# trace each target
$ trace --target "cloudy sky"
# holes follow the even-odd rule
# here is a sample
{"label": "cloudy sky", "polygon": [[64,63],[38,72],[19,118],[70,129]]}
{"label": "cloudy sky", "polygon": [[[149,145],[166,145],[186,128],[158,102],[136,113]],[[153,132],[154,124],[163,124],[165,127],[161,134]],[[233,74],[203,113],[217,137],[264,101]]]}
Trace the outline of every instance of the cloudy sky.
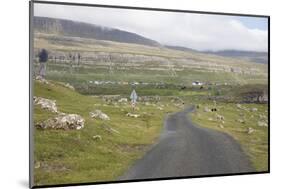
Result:
{"label": "cloudy sky", "polygon": [[62,5],[42,4],[35,3],[34,16],[40,16],[67,19],[95,24],[108,27],[116,28],[132,32],[157,41],[166,45],[173,45],[182,46],[199,50],[211,50],[213,51],[229,49],[239,50],[262,51],[267,51],[268,39],[267,22],[267,18],[231,16],[200,14],[153,11],[141,10],[136,10],[90,7]]}

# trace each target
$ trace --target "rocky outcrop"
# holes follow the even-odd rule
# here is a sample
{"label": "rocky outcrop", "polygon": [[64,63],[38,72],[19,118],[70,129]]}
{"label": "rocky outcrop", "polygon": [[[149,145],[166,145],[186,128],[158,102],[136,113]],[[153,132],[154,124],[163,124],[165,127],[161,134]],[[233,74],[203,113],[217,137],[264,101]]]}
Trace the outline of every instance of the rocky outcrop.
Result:
{"label": "rocky outcrop", "polygon": [[245,124],[247,122],[243,119],[237,119],[236,121],[240,123]]}
{"label": "rocky outcrop", "polygon": [[72,90],[75,90],[75,88],[71,85],[68,83],[63,83],[63,86]]}
{"label": "rocky outcrop", "polygon": [[250,109],[253,113],[254,112],[258,111],[258,108],[252,108]]}
{"label": "rocky outcrop", "polygon": [[114,129],[110,126],[108,125],[102,125],[101,127],[107,131],[107,132],[111,134],[115,133],[116,134],[120,134],[120,132],[118,130]]}
{"label": "rocky outcrop", "polygon": [[96,110],[94,111],[89,113],[90,115],[90,117],[103,120],[110,120],[110,117],[106,114],[104,113],[100,110]]}
{"label": "rocky outcrop", "polygon": [[93,140],[97,141],[101,141],[102,139],[103,138],[99,135],[94,135],[93,138]]}
{"label": "rocky outcrop", "polygon": [[204,107],[204,112],[211,112],[211,111],[208,107]]}
{"label": "rocky outcrop", "polygon": [[81,129],[84,127],[84,123],[85,121],[80,115],[74,114],[62,114],[53,118],[48,119],[42,122],[36,124],[34,125],[38,128],[45,129],[56,129],[71,130],[69,129],[77,130]]}
{"label": "rocky outcrop", "polygon": [[126,116],[136,118],[140,117],[140,115],[139,114],[127,113]]}
{"label": "rocky outcrop", "polygon": [[120,103],[124,103],[128,102],[128,99],[126,98],[122,98],[117,101]]}
{"label": "rocky outcrop", "polygon": [[148,102],[152,103],[156,103],[160,101],[160,96],[156,95],[154,96],[139,96],[138,99],[139,102],[144,102],[144,103]]}
{"label": "rocky outcrop", "polygon": [[38,97],[34,96],[33,98],[34,104],[39,105],[40,105],[42,109],[45,109],[52,112],[58,113],[57,107],[56,104],[56,100],[52,100],[40,97]]}
{"label": "rocky outcrop", "polygon": [[268,123],[267,123],[264,121],[258,121],[257,124],[258,126],[263,127],[268,127]]}
{"label": "rocky outcrop", "polygon": [[39,75],[35,77],[35,80],[39,82],[39,83],[48,84],[50,83],[46,80],[46,79]]}
{"label": "rocky outcrop", "polygon": [[253,128],[249,127],[247,130],[248,135],[249,134],[252,134],[255,130]]}
{"label": "rocky outcrop", "polygon": [[268,103],[268,93],[265,89],[265,91],[259,90],[251,90],[253,91],[249,91],[247,92],[241,93],[241,96],[243,96],[244,102],[247,103]]}

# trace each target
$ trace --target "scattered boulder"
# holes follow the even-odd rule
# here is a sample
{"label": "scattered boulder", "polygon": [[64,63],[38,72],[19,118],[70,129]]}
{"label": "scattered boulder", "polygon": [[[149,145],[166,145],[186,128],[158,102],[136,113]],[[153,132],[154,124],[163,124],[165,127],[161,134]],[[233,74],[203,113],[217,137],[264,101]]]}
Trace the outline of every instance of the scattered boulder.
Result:
{"label": "scattered boulder", "polygon": [[247,122],[243,119],[237,119],[236,121],[240,123],[245,124]]}
{"label": "scattered boulder", "polygon": [[164,109],[162,107],[158,107],[156,108],[162,111]]}
{"label": "scattered boulder", "polygon": [[102,125],[102,129],[103,128],[108,132],[112,134],[113,133],[120,134],[120,132],[107,125]]}
{"label": "scattered boulder", "polygon": [[64,86],[72,90],[75,90],[75,88],[71,85],[68,83],[63,83]]}
{"label": "scattered boulder", "polygon": [[126,98],[122,98],[117,101],[120,103],[128,102],[128,99]]}
{"label": "scattered boulder", "polygon": [[93,135],[93,139],[96,141],[101,141],[102,139],[103,138],[99,135],[95,135],[94,137]]}
{"label": "scattered boulder", "polygon": [[96,110],[94,111],[89,113],[90,115],[90,117],[103,120],[110,120],[109,116],[104,113],[100,110]]}
{"label": "scattered boulder", "polygon": [[156,103],[160,101],[160,97],[158,96],[141,96],[143,97],[139,97],[139,101],[142,102],[147,102]]}
{"label": "scattered boulder", "polygon": [[247,130],[248,135],[249,134],[252,134],[255,130],[253,128],[249,127]]}
{"label": "scattered boulder", "polygon": [[47,120],[40,123],[35,124],[35,125],[37,128],[46,129],[60,129],[67,130],[71,129],[78,130],[83,128],[85,120],[79,115],[75,114],[68,114],[64,115],[60,115],[56,117],[48,119]]}
{"label": "scattered boulder", "polygon": [[241,110],[249,111],[250,110],[240,104],[236,104],[236,107]]}
{"label": "scattered boulder", "polygon": [[182,104],[178,104],[176,103],[173,105],[179,108],[184,108],[184,105]]}
{"label": "scattered boulder", "polygon": [[259,118],[262,119],[267,119],[267,116],[262,114],[259,114]]}
{"label": "scattered boulder", "polygon": [[148,106],[152,105],[148,102],[145,102],[146,107],[147,106]]}
{"label": "scattered boulder", "polygon": [[242,105],[240,104],[236,104],[236,106],[238,109],[242,109]]}
{"label": "scattered boulder", "polygon": [[258,109],[256,108],[252,108],[251,111],[254,112],[258,111]]}
{"label": "scattered boulder", "polygon": [[39,105],[40,105],[42,109],[45,109],[50,111],[53,112],[57,113],[58,112],[56,104],[56,100],[52,100],[40,97],[38,97],[34,96],[33,98],[34,104]]}
{"label": "scattered boulder", "polygon": [[174,103],[179,103],[184,104],[184,102],[181,98],[177,97],[171,97],[171,101],[169,102]]}
{"label": "scattered boulder", "polygon": [[104,95],[103,94],[102,99],[107,102],[108,101],[113,102],[111,101],[116,101],[116,102],[120,99],[120,95]]}
{"label": "scattered boulder", "polygon": [[263,121],[258,121],[257,124],[258,126],[263,127],[268,127],[268,123],[267,123]]}
{"label": "scattered boulder", "polygon": [[54,172],[63,172],[70,171],[70,169],[65,166],[61,163],[54,163],[41,161],[40,164],[40,169],[45,170],[43,171],[49,173]]}
{"label": "scattered boulder", "polygon": [[204,112],[211,112],[211,111],[208,107],[204,107]]}
{"label": "scattered boulder", "polygon": [[58,111],[58,115],[63,116],[68,115],[66,113]]}
{"label": "scattered boulder", "polygon": [[49,82],[41,76],[39,75],[35,77],[35,80],[39,82],[39,83],[48,84],[49,84]]}
{"label": "scattered boulder", "polygon": [[216,100],[213,100],[213,101],[214,106],[218,105],[217,104]]}
{"label": "scattered boulder", "polygon": [[209,117],[208,120],[209,121],[214,121],[213,118]]}
{"label": "scattered boulder", "polygon": [[131,117],[137,118],[141,116],[138,114],[127,113],[126,116]]}
{"label": "scattered boulder", "polygon": [[35,162],[34,167],[36,169],[40,168],[41,165],[40,162]]}

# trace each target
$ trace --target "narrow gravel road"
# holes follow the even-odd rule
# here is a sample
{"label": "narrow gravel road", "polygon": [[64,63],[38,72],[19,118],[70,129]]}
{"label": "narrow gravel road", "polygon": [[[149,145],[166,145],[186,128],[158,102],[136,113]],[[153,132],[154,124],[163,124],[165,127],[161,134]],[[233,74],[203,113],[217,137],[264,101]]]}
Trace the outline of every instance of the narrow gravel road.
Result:
{"label": "narrow gravel road", "polygon": [[242,151],[239,144],[234,139],[228,135],[220,132],[209,129],[196,126],[189,120],[187,114],[193,110],[193,106],[183,111],[168,116],[164,124],[163,132],[157,144],[156,144],[148,151],[144,157],[135,162],[135,164],[118,180],[146,179],[155,178],[190,176],[222,174],[238,173],[253,172],[254,170],[251,166],[249,161],[246,156]]}

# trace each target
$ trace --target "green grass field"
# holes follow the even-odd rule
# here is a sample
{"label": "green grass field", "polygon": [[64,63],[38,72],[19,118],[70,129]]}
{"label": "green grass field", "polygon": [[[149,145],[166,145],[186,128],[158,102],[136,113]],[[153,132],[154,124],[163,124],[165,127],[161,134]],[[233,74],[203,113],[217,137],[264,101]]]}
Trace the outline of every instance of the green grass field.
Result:
{"label": "green grass field", "polygon": [[[122,103],[108,105],[99,97],[85,96],[53,82],[46,84],[35,82],[34,95],[51,99],[56,100],[59,111],[67,113],[75,113],[80,115],[86,120],[84,129],[78,130],[71,130],[67,131],[61,130],[47,130],[35,129],[35,168],[35,184],[40,185],[87,182],[115,180],[119,176],[137,159],[143,155],[150,145],[154,143],[158,136],[162,128],[163,120],[167,112],[173,112],[178,110],[179,108],[168,103],[165,103],[165,111],[160,111],[156,108],[161,105],[151,106],[147,106],[139,103],[138,108],[134,113],[142,115],[138,118],[133,118],[125,116],[127,112],[132,112],[130,105]],[[56,115],[51,113],[46,110],[43,110],[36,105],[34,111],[34,123],[45,120]],[[110,121],[103,121],[90,118],[89,112],[98,108],[110,116]],[[105,128],[109,126],[120,133],[109,133]],[[103,139],[97,141],[92,138],[96,135],[100,135]]]}
{"label": "green grass field", "polygon": [[[206,101],[201,100],[200,103],[198,101],[199,106],[196,110],[191,116],[193,122],[202,127],[206,127],[228,133],[230,135],[240,143],[244,151],[248,156],[254,168],[258,171],[268,171],[268,127],[258,126],[258,121],[263,121],[267,122],[268,118],[268,108],[267,104],[242,104],[243,109],[237,108],[237,105],[234,103],[228,103],[218,102],[215,107],[212,101]],[[216,107],[218,111],[216,112],[205,112],[204,109],[206,107],[210,107],[208,108]],[[224,123],[216,119],[216,113],[224,117]],[[248,128],[254,129],[253,133],[248,134]],[[257,108],[257,111],[250,111],[254,108]],[[239,119],[245,121],[241,123],[238,121]]]}

